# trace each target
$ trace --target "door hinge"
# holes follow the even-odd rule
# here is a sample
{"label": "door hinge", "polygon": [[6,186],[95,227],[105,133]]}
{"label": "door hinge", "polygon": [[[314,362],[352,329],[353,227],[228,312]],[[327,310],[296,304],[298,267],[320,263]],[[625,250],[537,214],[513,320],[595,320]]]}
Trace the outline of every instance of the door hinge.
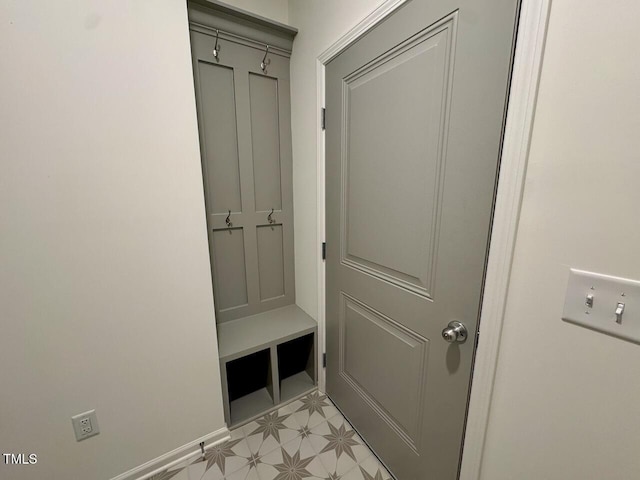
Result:
{"label": "door hinge", "polygon": [[324,108],[321,108],[321,129],[324,130],[326,129],[326,108],[322,107]]}
{"label": "door hinge", "polygon": [[323,242],[322,245],[322,259],[325,260],[326,260],[326,242]]}
{"label": "door hinge", "polygon": [[327,354],[325,353],[323,353],[323,368],[326,368],[327,364]]}

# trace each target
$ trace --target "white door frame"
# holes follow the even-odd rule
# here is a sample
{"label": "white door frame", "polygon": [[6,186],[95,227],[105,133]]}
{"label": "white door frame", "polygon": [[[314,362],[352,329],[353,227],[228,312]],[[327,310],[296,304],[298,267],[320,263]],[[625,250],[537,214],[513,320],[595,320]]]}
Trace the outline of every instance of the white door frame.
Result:
{"label": "white door frame", "polygon": [[[476,351],[463,451],[460,480],[476,480],[480,478],[486,432],[489,416],[514,250],[534,116],[551,0],[522,0],[516,47],[498,183],[480,320],[482,339]],[[325,239],[325,133],[321,127],[321,110],[325,103],[325,65],[408,0],[387,0],[320,54],[317,59],[317,208],[317,244],[320,248]],[[325,263],[318,249],[318,323],[319,341],[318,364],[322,365],[322,355],[326,350],[325,321]],[[319,387],[324,391],[326,384],[326,370],[319,368]]]}

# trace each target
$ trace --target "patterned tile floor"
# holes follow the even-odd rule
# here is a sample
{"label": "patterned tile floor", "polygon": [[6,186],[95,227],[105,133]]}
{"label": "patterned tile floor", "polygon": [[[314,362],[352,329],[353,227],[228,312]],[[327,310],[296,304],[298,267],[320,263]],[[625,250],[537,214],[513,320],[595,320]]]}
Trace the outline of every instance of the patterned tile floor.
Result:
{"label": "patterned tile floor", "polygon": [[332,480],[390,480],[389,474],[331,402],[326,395],[316,391],[303,398],[288,404],[275,411],[232,431],[230,440],[207,451],[205,461],[200,459],[190,464],[154,476],[152,480],[297,480],[311,479]]}

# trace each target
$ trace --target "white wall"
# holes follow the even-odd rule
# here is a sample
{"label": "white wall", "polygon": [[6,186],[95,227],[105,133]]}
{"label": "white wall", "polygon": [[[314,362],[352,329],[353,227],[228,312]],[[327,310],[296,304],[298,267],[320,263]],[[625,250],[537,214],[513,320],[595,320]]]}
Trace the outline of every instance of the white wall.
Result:
{"label": "white wall", "polygon": [[292,113],[295,250],[296,303],[314,318],[318,319],[318,296],[317,267],[319,247],[317,241],[317,144],[316,140],[318,112],[316,102],[316,62],[319,55],[378,6],[382,0],[360,0],[342,1],[338,0],[312,1],[290,0],[289,7],[290,24],[298,28],[299,32],[295,39],[291,65],[291,97]]}
{"label": "white wall", "polygon": [[[3,451],[39,454],[36,467],[0,467],[3,478],[108,478],[223,426],[188,40],[184,2],[165,0],[112,3],[95,1],[46,3],[31,1],[4,2],[0,10],[0,101],[3,109],[0,118],[0,381],[0,445]],[[483,480],[604,478],[618,480],[640,477],[640,415],[640,347],[559,321],[569,266],[640,279],[640,223],[637,219],[640,137],[640,62],[634,48],[640,41],[638,2],[617,0],[605,7],[594,0],[569,0],[553,4],[547,47],[482,476]],[[292,100],[297,299],[306,312],[317,316],[316,252],[316,150],[315,57],[379,4],[379,0],[290,1],[287,12],[284,1],[233,0],[234,5],[300,28],[292,59]],[[102,434],[76,444],[69,417],[90,408],[97,408]]]}
{"label": "white wall", "polygon": [[[223,426],[218,363],[185,1],[149,0],[110,2],[95,0],[51,2],[23,0],[1,2],[0,20],[0,272],[0,453],[37,453],[37,466],[0,466],[1,479],[108,479]],[[70,417],[92,408],[96,409],[102,434],[82,442],[75,442]]]}
{"label": "white wall", "polygon": [[493,402],[482,478],[488,480],[574,480],[593,479],[626,480],[640,478],[640,346],[560,321],[569,266],[630,278],[640,279],[640,224],[638,212],[640,204],[640,58],[638,54],[640,5],[634,0],[615,0],[606,4],[595,0],[566,0],[553,2],[524,197]]}
{"label": "white wall", "polygon": [[288,10],[288,0],[223,0],[225,3],[269,19],[282,23],[287,24],[289,19]]}

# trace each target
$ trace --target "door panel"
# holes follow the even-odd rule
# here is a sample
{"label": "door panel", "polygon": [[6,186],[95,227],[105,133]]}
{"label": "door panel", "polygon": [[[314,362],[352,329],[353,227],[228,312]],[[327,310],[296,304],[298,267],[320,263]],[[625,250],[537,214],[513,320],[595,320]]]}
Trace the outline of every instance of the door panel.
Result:
{"label": "door panel", "polygon": [[283,252],[283,232],[282,225],[273,224],[275,225],[261,226],[257,226],[258,258],[260,297],[261,301],[273,299],[285,295],[285,286]]}
{"label": "door panel", "polygon": [[281,187],[281,169],[280,160],[278,100],[278,79],[253,74],[249,74],[249,82],[251,117],[251,128],[255,197],[255,210],[260,211],[281,210],[282,206]]}
{"label": "door panel", "polygon": [[[484,274],[513,45],[518,0],[412,0],[330,62],[326,70],[327,377],[327,392],[399,480],[455,480],[458,472]],[[463,321],[471,334],[465,343],[448,344],[440,334],[451,320]]]}
{"label": "door panel", "polygon": [[[400,435],[413,449],[417,449],[418,427],[422,411],[424,374],[427,366],[428,340],[419,336],[399,323],[353,298],[343,294],[340,315],[340,339],[341,337],[339,373],[362,398],[374,408],[384,421]],[[393,352],[395,361],[391,362],[379,355],[379,350]],[[375,350],[369,347],[376,344]]]}
{"label": "door panel", "polygon": [[202,117],[208,122],[203,130],[201,146],[205,175],[207,204],[210,212],[219,214],[226,213],[230,210],[234,212],[242,211],[235,103],[234,98],[234,74],[233,69],[205,62],[199,61],[196,71],[199,75],[199,83],[210,88],[202,88],[199,107],[202,111]]}
{"label": "door panel", "polygon": [[[358,268],[424,296],[431,297],[433,277],[433,262],[438,230],[443,139],[446,135],[452,38],[456,16],[452,15],[439,26],[409,40],[375,61],[345,78],[343,83],[344,113],[344,152],[345,183],[342,195],[346,203],[342,217],[345,249],[343,263]],[[396,248],[399,234],[403,239],[402,248]],[[403,189],[390,189],[387,185],[402,185]],[[398,119],[402,119],[401,128],[396,128]]]}
{"label": "door panel", "polygon": [[243,229],[238,227],[226,230],[213,230],[211,239],[212,246],[211,251],[215,281],[218,286],[216,301],[217,307],[221,312],[248,304],[245,251]]}

